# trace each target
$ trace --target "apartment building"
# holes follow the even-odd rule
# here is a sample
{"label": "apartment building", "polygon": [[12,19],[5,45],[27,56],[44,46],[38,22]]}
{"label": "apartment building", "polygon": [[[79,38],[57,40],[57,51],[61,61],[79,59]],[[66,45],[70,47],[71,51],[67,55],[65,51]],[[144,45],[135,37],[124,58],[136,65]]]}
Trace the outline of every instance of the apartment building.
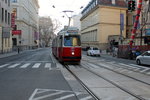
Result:
{"label": "apartment building", "polygon": [[38,15],[38,11],[39,7],[38,0],[11,0],[12,2],[12,13],[14,13],[15,17],[15,26],[12,39],[13,45],[13,47],[20,46],[18,47],[22,47],[22,49],[28,49],[32,48],[36,46],[38,46],[39,39],[38,22],[39,18]]}
{"label": "apartment building", "polygon": [[80,19],[81,23],[81,33],[82,45],[83,47],[90,46],[95,46],[101,49],[105,49],[109,47],[110,43],[110,41],[115,40],[115,42],[119,42],[120,41],[119,39],[126,37],[126,15],[127,7],[126,3],[122,0],[92,0],[84,9],[82,12],[82,18]]}
{"label": "apartment building", "polygon": [[0,0],[0,53],[4,53],[9,52],[12,50],[12,46],[11,35],[10,30],[11,32],[11,21],[10,23],[11,19],[11,7],[10,0]]}

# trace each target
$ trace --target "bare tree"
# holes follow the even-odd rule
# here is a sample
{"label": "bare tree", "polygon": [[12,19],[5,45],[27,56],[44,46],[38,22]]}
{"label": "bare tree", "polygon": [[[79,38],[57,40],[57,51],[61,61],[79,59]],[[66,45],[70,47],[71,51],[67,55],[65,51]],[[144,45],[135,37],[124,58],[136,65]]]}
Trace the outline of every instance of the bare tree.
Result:
{"label": "bare tree", "polygon": [[45,46],[49,46],[50,41],[53,37],[56,30],[60,27],[60,23],[56,20],[52,21],[53,20],[49,17],[40,17],[39,20],[39,25],[40,37],[40,41],[44,41],[45,45]]}

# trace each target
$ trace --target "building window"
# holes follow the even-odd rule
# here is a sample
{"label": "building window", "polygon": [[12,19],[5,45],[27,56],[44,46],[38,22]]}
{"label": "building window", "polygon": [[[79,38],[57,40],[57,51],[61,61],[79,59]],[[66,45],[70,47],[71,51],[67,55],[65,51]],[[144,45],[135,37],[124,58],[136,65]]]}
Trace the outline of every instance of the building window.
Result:
{"label": "building window", "polygon": [[4,20],[4,8],[2,8],[2,23]]}
{"label": "building window", "polygon": [[5,10],[5,23],[7,23],[7,10]]}
{"label": "building window", "polygon": [[10,25],[10,13],[8,13],[8,25]]}
{"label": "building window", "polygon": [[8,0],[8,6],[10,6],[10,0]]}
{"label": "building window", "polygon": [[7,0],[5,0],[6,5],[7,4]]}

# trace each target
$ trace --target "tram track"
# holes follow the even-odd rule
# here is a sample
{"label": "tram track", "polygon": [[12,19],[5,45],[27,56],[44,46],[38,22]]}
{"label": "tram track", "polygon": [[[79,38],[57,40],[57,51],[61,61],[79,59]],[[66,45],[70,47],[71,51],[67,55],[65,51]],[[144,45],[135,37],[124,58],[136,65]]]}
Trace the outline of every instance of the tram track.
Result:
{"label": "tram track", "polygon": [[[150,86],[150,83],[148,83],[146,82],[133,77],[126,74],[124,74],[118,71],[111,69],[107,67],[101,66],[95,63],[89,62],[90,63],[91,63],[102,68],[104,68],[111,71],[119,74],[127,77],[142,83]],[[110,65],[112,65],[111,63]],[[129,70],[128,68],[127,70]],[[88,62],[88,61],[87,60],[87,62]],[[125,69],[126,69],[126,68],[125,67]]]}
{"label": "tram track", "polygon": [[[89,65],[86,64],[81,64],[82,68],[91,73],[101,78],[102,79],[103,79],[108,82],[115,86],[119,89],[130,95],[138,100],[148,100],[146,99],[138,94],[137,94],[132,91],[131,91],[128,89],[119,85],[119,84],[109,79],[108,79],[102,75],[86,67],[87,66]],[[87,86],[86,85],[74,72],[70,69],[68,65],[65,65],[65,67],[78,81],[85,89],[95,100],[101,100],[97,97],[99,96],[97,96],[92,92],[94,91],[90,91],[92,90]],[[150,86],[150,84],[140,80],[127,75],[125,75],[123,74],[108,68],[103,67],[105,66],[100,66],[100,65],[93,63],[96,65],[100,67],[104,68],[108,70],[124,76],[134,80],[138,82],[140,82],[146,85]]]}
{"label": "tram track", "polygon": [[65,69],[66,68],[71,74],[71,76],[72,74],[75,78],[82,86],[93,98],[93,99],[98,100],[102,100],[98,98],[90,89],[91,88],[87,88],[89,87],[85,85],[83,81],[82,83],[82,79],[81,81],[79,77],[78,79],[78,75],[77,77],[76,74],[72,71],[70,70],[68,65],[63,65]]}
{"label": "tram track", "polygon": [[139,100],[147,100],[145,99],[140,96],[139,96],[132,92],[122,87],[116,83],[108,79],[97,73],[93,71],[88,69],[88,68],[83,67],[83,68],[96,75],[110,83],[122,90],[127,93],[131,95]]}
{"label": "tram track", "polygon": [[[84,67],[89,65],[85,64],[84,65],[85,66],[82,65],[81,64],[82,68],[83,68],[92,73],[95,75],[96,75],[110,83],[122,90],[127,93],[131,95],[139,100],[148,100],[136,94],[125,88],[121,86],[117,83],[114,82],[109,79],[108,79],[102,75],[86,67]],[[113,72],[124,76],[134,80],[136,81],[144,84],[150,86],[150,83],[145,82],[143,81],[130,76],[116,71],[106,67],[102,66],[99,65],[95,63],[89,62],[90,63],[94,64],[95,65],[108,70]]]}

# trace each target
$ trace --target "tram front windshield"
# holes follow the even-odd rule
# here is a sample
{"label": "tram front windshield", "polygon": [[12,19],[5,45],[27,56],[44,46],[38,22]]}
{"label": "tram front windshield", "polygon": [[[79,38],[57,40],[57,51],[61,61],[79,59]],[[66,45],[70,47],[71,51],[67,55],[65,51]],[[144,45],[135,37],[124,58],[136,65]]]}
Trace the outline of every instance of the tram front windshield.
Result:
{"label": "tram front windshield", "polygon": [[64,46],[80,46],[81,45],[80,40],[80,36],[65,36],[64,39]]}

